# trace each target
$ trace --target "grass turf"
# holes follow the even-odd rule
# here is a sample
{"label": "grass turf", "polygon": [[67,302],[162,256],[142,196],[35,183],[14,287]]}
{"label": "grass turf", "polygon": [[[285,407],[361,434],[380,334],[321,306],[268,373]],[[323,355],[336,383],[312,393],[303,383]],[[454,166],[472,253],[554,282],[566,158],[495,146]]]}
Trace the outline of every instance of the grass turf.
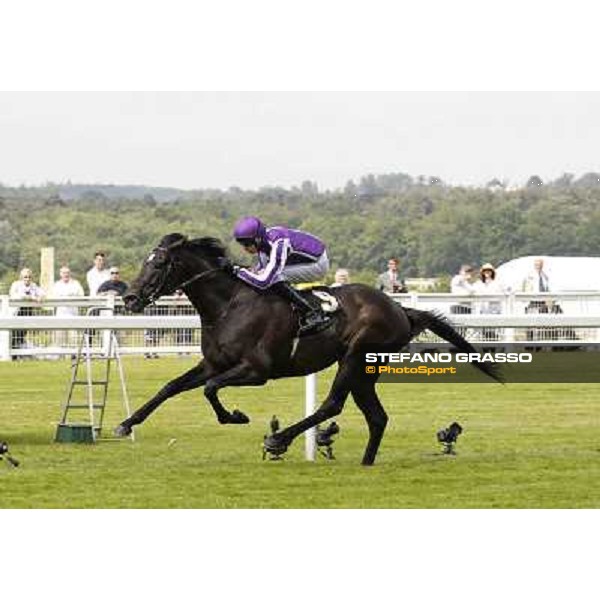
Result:
{"label": "grass turf", "polygon": [[[0,440],[6,440],[23,466],[13,470],[0,461],[0,508],[76,508],[363,508],[555,508],[600,506],[600,447],[596,399],[600,386],[591,384],[532,385],[462,384],[380,384],[379,392],[390,419],[375,468],[359,466],[367,437],[366,423],[350,398],[338,421],[342,430],[335,445],[336,461],[305,462],[303,438],[295,441],[282,462],[261,461],[261,442],[272,414],[276,414],[284,426],[303,417],[304,379],[273,382],[262,388],[226,389],[220,396],[228,408],[239,407],[253,419],[248,426],[220,426],[199,390],[169,400],[137,430],[137,442],[104,440],[94,445],[57,444],[52,442],[69,375],[68,362],[23,361],[15,363],[0,363]],[[193,358],[165,358],[149,361],[133,358],[124,361],[133,407],[140,406],[166,381],[193,365]],[[458,443],[456,457],[441,456],[434,433],[456,419],[466,428]],[[105,437],[122,418],[116,378],[106,417]],[[319,375],[319,396],[323,398],[333,373]]]}

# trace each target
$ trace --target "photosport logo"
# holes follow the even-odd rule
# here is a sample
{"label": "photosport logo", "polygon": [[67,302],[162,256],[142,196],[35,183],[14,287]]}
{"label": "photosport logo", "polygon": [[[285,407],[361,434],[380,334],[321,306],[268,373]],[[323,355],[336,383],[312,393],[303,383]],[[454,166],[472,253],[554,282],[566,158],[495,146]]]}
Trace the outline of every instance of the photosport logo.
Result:
{"label": "photosport logo", "polygon": [[[435,367],[420,365],[417,367],[395,367],[388,364],[374,366],[368,364],[365,368],[365,372],[371,374],[411,375],[424,375],[428,377],[435,375],[455,375],[458,370],[454,367]],[[372,357],[367,355],[366,360],[369,361]]]}
{"label": "photosport logo", "polygon": [[501,373],[505,383],[600,383],[600,344],[590,344],[575,347],[529,348],[517,345],[506,344],[499,347],[475,347],[476,352],[458,352],[446,343],[430,344],[412,344],[408,349],[398,352],[364,351],[364,370],[367,375],[378,376],[379,382],[400,383],[495,383],[477,367],[493,364]]}

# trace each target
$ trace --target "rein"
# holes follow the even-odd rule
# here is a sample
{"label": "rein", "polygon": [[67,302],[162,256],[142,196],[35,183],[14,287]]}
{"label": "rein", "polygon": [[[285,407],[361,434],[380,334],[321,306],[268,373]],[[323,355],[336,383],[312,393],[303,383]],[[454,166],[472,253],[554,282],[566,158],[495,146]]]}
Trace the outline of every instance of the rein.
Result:
{"label": "rein", "polygon": [[[148,299],[152,305],[158,299],[162,295],[165,285],[174,266],[172,259],[169,263],[162,281],[153,294]],[[216,267],[195,275],[177,286],[178,289],[183,289],[192,283],[200,280],[221,270],[221,267]]]}
{"label": "rein", "polygon": [[190,278],[178,286],[181,290],[194,282],[203,279],[203,278],[216,272],[222,270],[221,267],[217,267],[208,270],[202,273],[196,275]]}
{"label": "rein", "polygon": [[[231,306],[242,288],[242,286],[238,286],[236,293],[232,294],[226,307],[222,311],[213,323],[203,322],[203,327],[208,328],[214,328],[228,313]],[[224,270],[220,267],[216,267],[194,276],[178,286],[182,289],[194,282],[202,279],[217,272]]]}

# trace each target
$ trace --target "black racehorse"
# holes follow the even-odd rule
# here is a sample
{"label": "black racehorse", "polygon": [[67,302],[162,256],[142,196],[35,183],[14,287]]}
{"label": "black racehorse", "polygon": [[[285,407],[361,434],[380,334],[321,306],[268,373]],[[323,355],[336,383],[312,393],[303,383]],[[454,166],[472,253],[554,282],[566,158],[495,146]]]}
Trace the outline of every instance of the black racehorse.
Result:
{"label": "black racehorse", "polygon": [[[218,399],[218,390],[231,386],[261,386],[271,379],[306,375],[319,371],[337,362],[339,366],[332,386],[326,399],[314,414],[272,435],[265,440],[265,450],[282,454],[299,434],[339,414],[350,393],[365,417],[369,431],[369,438],[362,461],[363,465],[373,465],[388,419],[375,390],[377,376],[365,374],[364,351],[397,352],[422,331],[429,329],[464,352],[477,352],[444,318],[429,312],[401,307],[382,292],[358,283],[331,289],[340,306],[329,327],[320,332],[297,339],[298,320],[291,306],[279,296],[254,289],[232,275],[224,246],[216,239],[207,237],[190,240],[180,234],[166,235],[145,260],[139,274],[124,299],[127,309],[138,312],[159,297],[182,287],[201,317],[203,358],[199,364],[167,384],[151,399],[117,427],[115,434],[126,436],[166,400],[174,395],[203,386],[205,395],[221,424],[243,424],[249,422],[248,416],[237,410],[229,412]],[[480,370],[500,382],[500,377],[493,365],[475,363]]]}

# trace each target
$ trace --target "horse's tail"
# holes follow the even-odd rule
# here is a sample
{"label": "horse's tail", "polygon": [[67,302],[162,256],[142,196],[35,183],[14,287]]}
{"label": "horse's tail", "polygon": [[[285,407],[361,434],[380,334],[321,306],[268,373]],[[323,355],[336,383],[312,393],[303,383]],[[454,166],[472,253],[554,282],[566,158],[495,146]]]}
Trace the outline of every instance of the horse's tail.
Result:
{"label": "horse's tail", "polygon": [[[425,330],[429,330],[440,337],[452,344],[461,351],[467,353],[476,353],[478,352],[452,325],[446,317],[438,313],[428,311],[424,311],[407,307],[402,307],[408,318],[411,324],[411,340]],[[473,366],[500,383],[504,383],[504,378],[499,366],[495,363],[481,362],[473,362]]]}

